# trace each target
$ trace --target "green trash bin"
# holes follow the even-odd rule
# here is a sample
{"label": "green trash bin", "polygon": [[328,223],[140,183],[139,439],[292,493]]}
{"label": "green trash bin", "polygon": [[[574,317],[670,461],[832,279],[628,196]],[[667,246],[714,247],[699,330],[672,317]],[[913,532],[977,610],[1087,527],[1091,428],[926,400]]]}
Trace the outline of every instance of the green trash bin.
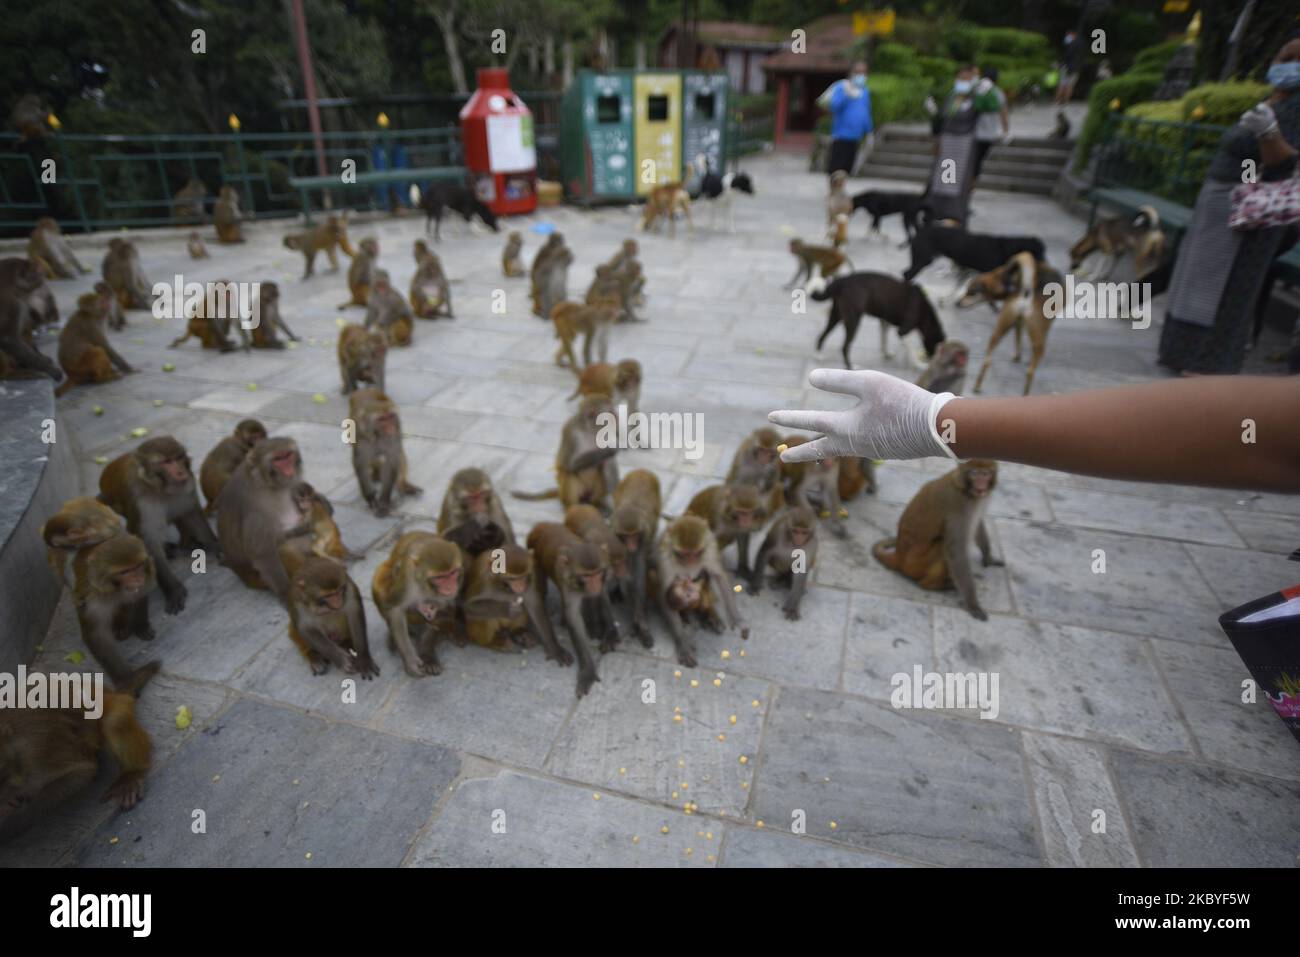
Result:
{"label": "green trash bin", "polygon": [[712,170],[720,174],[725,172],[728,96],[728,75],[724,72],[706,72],[683,70],[683,164],[690,169],[702,153],[707,157]]}
{"label": "green trash bin", "polygon": [[630,201],[636,198],[633,123],[633,74],[628,71],[601,71],[581,70],[564,95],[562,110],[561,148],[561,165],[565,194],[569,199],[589,204],[604,201]]}

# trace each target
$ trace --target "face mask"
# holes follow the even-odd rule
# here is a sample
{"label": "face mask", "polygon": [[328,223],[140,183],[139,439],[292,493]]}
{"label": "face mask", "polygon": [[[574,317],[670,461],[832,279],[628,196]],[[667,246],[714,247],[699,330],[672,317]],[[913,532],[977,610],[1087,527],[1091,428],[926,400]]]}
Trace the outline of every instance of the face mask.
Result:
{"label": "face mask", "polygon": [[1300,61],[1272,63],[1267,72],[1266,78],[1269,85],[1276,89],[1283,90],[1291,90],[1300,89]]}
{"label": "face mask", "polygon": [[957,80],[954,84],[953,90],[960,94],[965,94],[970,92],[973,84],[971,80]]}
{"label": "face mask", "polygon": [[852,77],[852,81],[853,85],[859,88],[865,88],[867,79],[865,74],[854,74]]}

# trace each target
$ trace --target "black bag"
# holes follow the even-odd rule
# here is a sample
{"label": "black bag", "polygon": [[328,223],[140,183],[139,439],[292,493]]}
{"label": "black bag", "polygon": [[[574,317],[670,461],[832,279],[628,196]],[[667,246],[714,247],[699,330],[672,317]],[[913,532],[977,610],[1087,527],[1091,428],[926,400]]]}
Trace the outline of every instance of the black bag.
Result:
{"label": "black bag", "polygon": [[1218,621],[1253,678],[1283,722],[1300,742],[1300,584],[1245,604],[1222,615]]}

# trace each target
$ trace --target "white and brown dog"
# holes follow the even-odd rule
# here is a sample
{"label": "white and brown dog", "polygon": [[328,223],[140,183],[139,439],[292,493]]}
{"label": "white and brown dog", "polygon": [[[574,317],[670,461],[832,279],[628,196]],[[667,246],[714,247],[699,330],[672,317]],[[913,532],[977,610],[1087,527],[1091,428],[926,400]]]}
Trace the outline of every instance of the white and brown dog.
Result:
{"label": "white and brown dog", "polygon": [[1030,363],[1027,369],[1023,395],[1029,393],[1036,370],[1044,354],[1048,334],[1059,307],[1059,295],[1052,298],[1047,287],[1055,284],[1058,291],[1064,282],[1061,274],[1028,251],[1015,255],[1001,267],[977,276],[970,281],[957,306],[965,308],[980,302],[1002,303],[995,327],[987,346],[985,358],[973,389],[978,394],[991,363],[992,353],[1006,333],[1015,330],[1015,352],[1012,361],[1021,361],[1022,330],[1028,334],[1032,352]]}
{"label": "white and brown dog", "polygon": [[1136,277],[1139,281],[1156,270],[1163,262],[1166,240],[1157,210],[1149,205],[1143,205],[1131,221],[1122,216],[1109,218],[1094,223],[1087,232],[1071,249],[1071,271],[1077,273],[1085,258],[1098,251],[1107,258],[1103,269],[1097,275],[1085,274],[1088,278],[1107,279],[1125,253],[1132,252]]}

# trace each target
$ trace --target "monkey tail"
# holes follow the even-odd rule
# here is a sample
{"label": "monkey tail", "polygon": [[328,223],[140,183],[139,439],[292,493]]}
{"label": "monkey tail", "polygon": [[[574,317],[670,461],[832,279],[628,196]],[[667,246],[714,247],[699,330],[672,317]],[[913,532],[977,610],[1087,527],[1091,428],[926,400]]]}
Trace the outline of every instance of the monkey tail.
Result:
{"label": "monkey tail", "polygon": [[537,501],[558,498],[560,493],[558,487],[540,492],[522,492],[518,490],[512,490],[511,495],[516,498],[527,501]]}
{"label": "monkey tail", "polygon": [[898,561],[896,548],[897,544],[897,538],[892,538],[879,541],[872,548],[873,555],[880,563],[893,570],[898,570]]}

